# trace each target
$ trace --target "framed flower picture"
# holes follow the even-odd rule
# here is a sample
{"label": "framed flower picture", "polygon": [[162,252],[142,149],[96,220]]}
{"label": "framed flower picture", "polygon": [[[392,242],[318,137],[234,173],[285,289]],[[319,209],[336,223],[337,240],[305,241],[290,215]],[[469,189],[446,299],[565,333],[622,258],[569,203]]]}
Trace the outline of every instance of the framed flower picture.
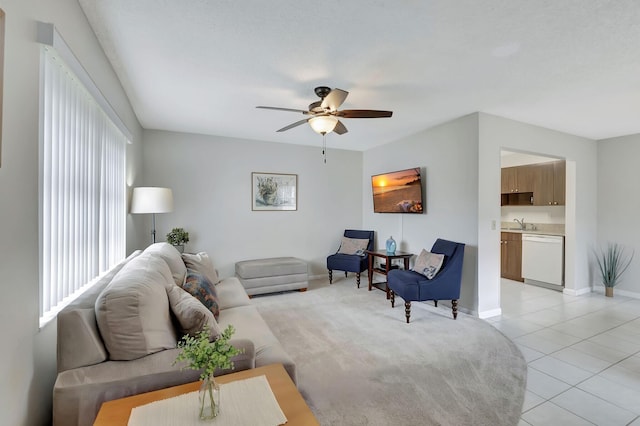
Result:
{"label": "framed flower picture", "polygon": [[297,174],[286,174],[264,173],[252,172],[252,210],[257,211],[290,210],[288,211],[297,210]]}

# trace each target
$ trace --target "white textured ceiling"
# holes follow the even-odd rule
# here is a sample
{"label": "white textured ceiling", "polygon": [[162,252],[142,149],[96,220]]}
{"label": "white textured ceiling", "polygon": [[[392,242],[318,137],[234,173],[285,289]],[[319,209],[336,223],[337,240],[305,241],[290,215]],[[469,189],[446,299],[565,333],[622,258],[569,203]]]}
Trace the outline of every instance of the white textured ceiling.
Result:
{"label": "white textured ceiling", "polygon": [[640,133],[640,2],[636,0],[341,0],[308,1],[304,0],[78,0],[122,82],[143,128],[158,129],[319,146],[322,138],[305,125],[278,134],[275,130],[305,117],[294,113],[254,109],[257,104],[302,109],[318,99],[312,89],[322,84],[351,92],[341,109],[381,109],[395,112],[392,118],[342,120],[349,130],[345,135],[328,134],[327,146],[359,150],[386,143],[472,112],[481,111],[594,139]]}

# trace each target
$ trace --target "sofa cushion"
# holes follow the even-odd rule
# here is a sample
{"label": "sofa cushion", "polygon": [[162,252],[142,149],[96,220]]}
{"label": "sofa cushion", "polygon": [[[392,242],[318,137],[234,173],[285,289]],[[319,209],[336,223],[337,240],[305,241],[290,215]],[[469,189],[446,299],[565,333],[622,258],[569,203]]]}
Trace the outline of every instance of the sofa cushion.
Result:
{"label": "sofa cushion", "polygon": [[368,245],[369,241],[368,239],[358,239],[354,238],[342,237],[342,241],[338,253],[345,254],[349,254],[351,255],[356,254],[357,251],[362,250],[366,250]]}
{"label": "sofa cushion", "polygon": [[165,242],[157,243],[151,245],[144,250],[144,253],[153,253],[162,258],[167,264],[171,272],[171,274],[176,285],[181,286],[184,280],[186,273],[186,267],[182,259],[180,252],[173,246]]}
{"label": "sofa cushion", "polygon": [[252,303],[239,279],[235,277],[229,277],[222,279],[216,287],[216,292],[218,297],[219,309],[222,310],[239,306],[244,306],[251,305]]}
{"label": "sofa cushion", "polygon": [[233,337],[239,339],[247,339],[253,342],[255,349],[256,357],[255,362],[257,367],[275,363],[282,363],[295,384],[296,380],[295,364],[293,360],[284,349],[254,305],[248,305],[231,308],[221,311],[218,323],[221,329],[225,329],[230,324],[235,327],[236,331]]}
{"label": "sofa cushion", "polygon": [[166,262],[161,258],[149,253],[143,253],[124,266],[97,298],[95,305],[97,323],[110,359],[115,360],[131,360],[166,349],[174,348],[176,344],[176,336],[170,315],[168,298],[165,287],[174,281],[171,272]]}
{"label": "sofa cushion", "polygon": [[183,289],[171,283],[166,289],[171,309],[179,325],[180,333],[180,337],[186,334],[193,336],[200,331],[207,325],[210,331],[210,341],[212,341],[220,334],[220,330],[212,312],[197,299]]}
{"label": "sofa cushion", "polygon": [[210,258],[206,252],[200,252],[195,254],[187,253],[182,253],[182,258],[186,267],[195,270],[200,273],[205,275],[213,284],[217,284],[221,281],[216,271]]}
{"label": "sofa cushion", "polygon": [[186,275],[182,288],[197,299],[213,313],[215,319],[217,320],[220,311],[219,308],[218,299],[215,286],[206,276],[188,267]]}
{"label": "sofa cushion", "polygon": [[[80,308],[69,310],[64,313],[64,319],[65,327],[61,327],[58,331],[58,339],[69,342],[64,346],[65,350],[64,354],[60,354],[62,345],[58,345],[58,370],[61,371],[73,368],[100,363],[107,360],[108,356],[107,352],[99,333],[97,331],[95,308],[90,308]],[[76,345],[71,344],[75,339]]]}
{"label": "sofa cushion", "polygon": [[443,264],[444,256],[443,254],[433,253],[427,251],[423,249],[418,257],[415,262],[413,270],[426,276],[428,279],[432,279],[438,272]]}

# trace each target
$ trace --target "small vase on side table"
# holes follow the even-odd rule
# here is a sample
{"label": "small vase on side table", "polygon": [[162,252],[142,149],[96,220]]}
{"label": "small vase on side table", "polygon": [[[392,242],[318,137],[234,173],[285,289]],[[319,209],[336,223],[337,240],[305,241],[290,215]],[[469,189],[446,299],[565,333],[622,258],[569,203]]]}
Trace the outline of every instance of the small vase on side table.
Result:
{"label": "small vase on side table", "polygon": [[388,240],[386,242],[386,253],[390,255],[391,255],[395,254],[396,250],[396,242],[391,235]]}

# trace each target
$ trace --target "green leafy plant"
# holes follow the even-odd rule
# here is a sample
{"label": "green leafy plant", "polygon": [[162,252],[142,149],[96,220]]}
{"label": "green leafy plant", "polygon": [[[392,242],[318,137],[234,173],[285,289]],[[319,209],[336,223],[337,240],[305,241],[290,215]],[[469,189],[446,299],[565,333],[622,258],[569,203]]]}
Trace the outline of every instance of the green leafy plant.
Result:
{"label": "green leafy plant", "polygon": [[206,326],[194,336],[185,335],[178,343],[178,348],[182,349],[174,363],[185,361],[189,364],[183,367],[195,370],[202,370],[200,377],[203,380],[208,377],[212,376],[216,368],[225,369],[234,369],[234,364],[231,358],[243,352],[228,343],[230,339],[235,332],[234,327],[230,324],[218,337],[213,343],[209,341],[210,334],[209,327]]}
{"label": "green leafy plant", "polygon": [[602,283],[603,283],[605,287],[614,287],[618,282],[621,276],[628,268],[633,258],[635,253],[634,251],[629,255],[625,253],[624,247],[616,243],[609,243],[605,249],[595,252],[597,263],[600,271]]}
{"label": "green leafy plant", "polygon": [[175,246],[179,245],[183,245],[189,242],[189,233],[182,228],[173,228],[170,232],[166,234],[166,238],[168,243]]}

